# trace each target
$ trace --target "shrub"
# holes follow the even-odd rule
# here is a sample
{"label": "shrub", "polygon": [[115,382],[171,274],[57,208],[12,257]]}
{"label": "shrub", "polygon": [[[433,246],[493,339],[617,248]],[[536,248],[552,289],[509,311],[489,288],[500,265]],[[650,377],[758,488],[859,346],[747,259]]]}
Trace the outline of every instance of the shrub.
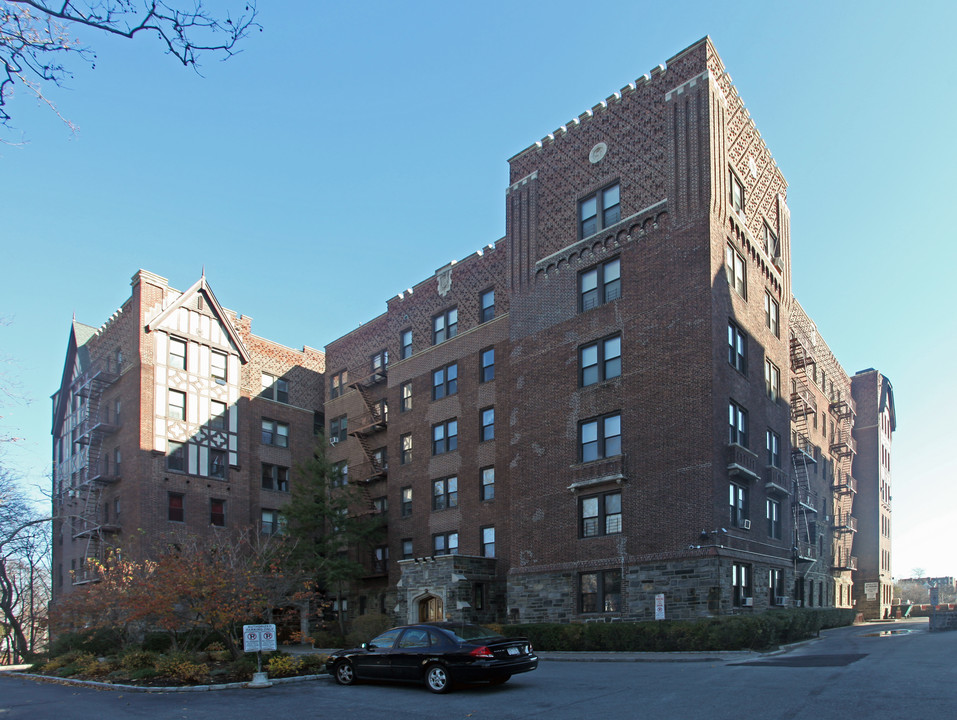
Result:
{"label": "shrub", "polygon": [[346,644],[350,646],[357,646],[372,639],[372,638],[393,627],[394,623],[393,619],[387,615],[379,613],[368,613],[358,617],[353,621],[351,630],[346,637]]}
{"label": "shrub", "polygon": [[157,670],[153,667],[144,667],[133,671],[129,675],[130,680],[134,681],[150,679],[158,676],[159,674]]}
{"label": "shrub", "polygon": [[296,657],[289,655],[275,655],[267,660],[267,671],[270,677],[286,677],[296,675],[302,667],[302,660]]}
{"label": "shrub", "polygon": [[502,631],[505,635],[528,637],[536,649],[548,651],[633,651],[640,652],[734,650],[746,649],[763,650],[815,636],[822,629],[849,625],[854,621],[855,611],[842,609],[816,609],[803,608],[771,611],[752,615],[737,615],[685,621],[661,621],[569,624],[551,623],[522,624],[506,626]]}
{"label": "shrub", "polygon": [[324,653],[322,654],[314,654],[306,655],[301,658],[302,666],[302,670],[308,674],[322,674],[325,670],[325,665],[329,655]]}
{"label": "shrub", "polygon": [[120,665],[114,660],[101,660],[91,655],[86,657],[82,661],[78,661],[77,666],[80,674],[96,677],[102,677],[117,669]]}
{"label": "shrub", "polygon": [[89,658],[93,658],[92,654],[83,652],[78,650],[73,650],[55,657],[42,666],[42,671],[46,673],[54,672],[68,666],[84,662]]}
{"label": "shrub", "polygon": [[120,658],[120,665],[124,670],[133,671],[145,668],[154,668],[158,658],[157,653],[151,651],[138,649],[130,649],[123,653]]}
{"label": "shrub", "polygon": [[109,627],[93,630],[60,634],[50,645],[50,655],[55,657],[73,650],[78,650],[100,656],[115,654],[122,648],[124,636],[121,631]]}
{"label": "shrub", "polygon": [[237,676],[250,681],[257,669],[256,662],[248,658],[244,657],[232,662],[229,666],[229,672]]}
{"label": "shrub", "polygon": [[142,649],[158,653],[163,653],[169,651],[172,646],[172,639],[169,634],[162,632],[149,632],[145,637],[141,645]]}
{"label": "shrub", "polygon": [[206,646],[205,651],[210,659],[217,662],[224,662],[230,659],[231,655],[223,643],[216,641]]}
{"label": "shrub", "polygon": [[336,632],[330,631],[320,631],[314,633],[313,647],[322,648],[342,648],[347,646],[346,639],[341,636]]}
{"label": "shrub", "polygon": [[207,678],[209,671],[208,665],[198,663],[187,653],[180,652],[162,656],[157,661],[155,667],[158,673],[182,682],[200,682]]}

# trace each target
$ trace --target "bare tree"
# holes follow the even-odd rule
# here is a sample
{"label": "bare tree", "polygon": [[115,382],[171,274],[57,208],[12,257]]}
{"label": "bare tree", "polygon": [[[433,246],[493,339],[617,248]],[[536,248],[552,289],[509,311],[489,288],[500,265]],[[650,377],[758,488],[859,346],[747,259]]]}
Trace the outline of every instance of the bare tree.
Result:
{"label": "bare tree", "polygon": [[254,3],[231,0],[239,12],[235,14],[227,9],[222,15],[206,10],[202,0],[165,1],[161,0],[0,0],[0,123],[8,126],[11,117],[5,106],[19,84],[59,115],[44,89],[51,84],[57,86],[73,75],[66,65],[71,55],[95,68],[96,55],[90,46],[78,40],[75,31],[83,28],[129,39],[142,35],[157,37],[165,51],[186,66],[196,68],[200,56],[209,53],[226,58],[236,53],[238,44],[256,27],[257,10]]}
{"label": "bare tree", "polygon": [[2,649],[6,662],[17,662],[31,655],[46,635],[46,607],[49,597],[49,520],[39,515],[27,498],[13,473],[3,465],[0,458],[0,626],[3,630]]}

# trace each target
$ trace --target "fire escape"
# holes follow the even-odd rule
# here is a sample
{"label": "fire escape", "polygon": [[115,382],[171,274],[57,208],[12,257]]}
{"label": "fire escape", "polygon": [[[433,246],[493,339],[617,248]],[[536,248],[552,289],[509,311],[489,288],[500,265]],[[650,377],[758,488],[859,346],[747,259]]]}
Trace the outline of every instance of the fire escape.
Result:
{"label": "fire escape", "polygon": [[852,430],[856,409],[853,399],[849,397],[845,399],[839,395],[830,403],[829,410],[835,422],[830,444],[830,452],[835,458],[832,486],[834,493],[835,514],[833,528],[835,534],[832,570],[838,572],[857,570],[857,558],[852,555],[853,541],[854,534],[857,530],[857,518],[852,515],[854,495],[856,491],[856,481],[851,474],[853,459],[857,451],[856,442],[852,435]]}
{"label": "fire escape", "polygon": [[380,366],[374,370],[372,374],[350,384],[359,394],[363,402],[366,412],[360,421],[361,425],[348,434],[355,437],[363,451],[366,462],[361,468],[359,484],[362,489],[364,498],[368,503],[370,510],[375,511],[369,486],[373,483],[387,478],[388,464],[383,447],[378,449],[375,442],[377,437],[383,444],[385,440],[382,435],[387,428],[388,420],[388,407],[385,397],[374,397],[385,390],[387,375],[386,366]]}
{"label": "fire escape", "polygon": [[110,417],[110,408],[103,400],[103,392],[116,381],[118,374],[108,363],[106,369],[93,366],[76,379],[74,395],[84,398],[85,411],[75,431],[75,442],[86,447],[86,461],[80,473],[75,491],[75,514],[73,520],[73,539],[85,541],[81,564],[74,575],[73,584],[84,584],[94,579],[91,567],[91,561],[102,560],[107,546],[106,536],[120,531],[119,525],[108,521],[109,509],[104,506],[102,497],[105,487],[119,480],[122,475],[119,456],[112,457],[103,449],[104,441],[120,429],[120,417]]}
{"label": "fire escape", "polygon": [[[350,384],[360,394],[366,413],[360,421],[361,425],[350,432],[350,436],[355,437],[363,451],[366,461],[360,468],[358,483],[366,509],[364,514],[375,515],[384,521],[386,517],[384,507],[376,506],[375,495],[372,488],[374,484],[387,479],[388,463],[385,447],[385,433],[388,422],[388,409],[387,400],[382,395],[386,389],[387,369],[385,363],[379,363],[374,366],[371,374]],[[370,554],[369,577],[387,574],[387,556],[376,554],[384,551],[380,547]]]}
{"label": "fire escape", "polygon": [[809,341],[801,337],[792,329],[790,341],[791,395],[790,399],[792,424],[791,455],[794,478],[794,499],[793,503],[794,525],[795,559],[799,562],[815,562],[818,558],[816,543],[817,512],[816,497],[811,489],[810,480],[811,467],[817,463],[809,436],[809,418],[817,413],[816,400],[808,379],[808,369],[817,364]]}

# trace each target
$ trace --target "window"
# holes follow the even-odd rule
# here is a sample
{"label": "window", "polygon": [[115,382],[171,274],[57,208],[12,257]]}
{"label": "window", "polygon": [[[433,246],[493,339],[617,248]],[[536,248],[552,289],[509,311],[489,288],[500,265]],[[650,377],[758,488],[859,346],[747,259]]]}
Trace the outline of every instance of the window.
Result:
{"label": "window", "polygon": [[184,522],[184,496],[179,493],[168,493],[168,520],[174,522]]}
{"label": "window", "polygon": [[622,576],[620,570],[607,570],[599,572],[582,573],[579,578],[579,604],[581,613],[618,612],[621,608],[621,594]]}
{"label": "window", "polygon": [[372,451],[372,458],[373,464],[376,470],[384,471],[388,469],[387,447],[379,447]]}
{"label": "window", "polygon": [[729,285],[740,295],[746,299],[747,295],[746,288],[746,267],[744,259],[731,245],[726,245],[726,273]]}
{"label": "window", "polygon": [[621,218],[620,209],[620,185],[616,183],[580,201],[579,208],[580,238],[584,238],[594,234],[599,230],[610,226],[618,222]]}
{"label": "window", "polygon": [[186,393],[170,389],[169,394],[169,404],[168,415],[170,419],[177,420],[185,420],[186,412]]}
{"label": "window", "polygon": [[450,532],[433,535],[433,545],[434,555],[458,554],[458,532]]}
{"label": "window", "polygon": [[348,461],[343,460],[332,464],[332,470],[331,485],[334,487],[341,487],[348,484]]}
{"label": "window", "polygon": [[579,277],[579,299],[581,311],[588,310],[621,297],[620,264],[620,259],[616,258],[581,273]]}
{"label": "window", "polygon": [[410,463],[412,459],[413,442],[411,433],[408,433],[401,436],[400,441],[400,463],[403,465]]}
{"label": "window", "polygon": [[481,351],[480,356],[480,382],[484,383],[493,380],[495,376],[495,355],[494,346]]}
{"label": "window", "polygon": [[765,374],[766,392],[768,396],[773,402],[777,402],[780,396],[780,371],[778,367],[767,358],[765,361]]}
{"label": "window", "polygon": [[342,415],[331,419],[330,422],[329,441],[333,445],[346,439],[348,435],[348,424],[346,415]]}
{"label": "window", "polygon": [[771,467],[781,468],[781,439],[779,434],[768,428],[766,435],[767,463]]}
{"label": "window", "polygon": [[373,564],[372,571],[376,574],[383,574],[387,572],[388,558],[389,554],[387,545],[380,545],[375,548],[373,552]]}
{"label": "window", "polygon": [[186,353],[187,345],[185,341],[175,338],[170,338],[169,353],[169,367],[179,369],[186,370]]}
{"label": "window", "polygon": [[782,528],[781,519],[781,505],[780,501],[773,499],[767,499],[766,504],[767,534],[770,539],[781,539],[781,532]]}
{"label": "window", "polygon": [[414,557],[413,543],[413,539],[402,539],[402,555],[403,559],[410,559]]}
{"label": "window", "polygon": [[211,367],[211,376],[215,379],[224,380],[225,382],[227,375],[227,357],[225,353],[219,351],[213,350],[210,357]]}
{"label": "window", "polygon": [[186,472],[186,448],[185,444],[171,441],[168,441],[168,447],[167,460],[166,465],[168,470],[176,472]]}
{"label": "window", "polygon": [[729,321],[728,330],[728,357],[730,365],[743,374],[747,374],[747,335],[734,323]]}
{"label": "window", "polygon": [[729,484],[730,523],[732,527],[746,528],[749,523],[749,495],[748,488],[733,482]]}
{"label": "window", "polygon": [[209,454],[209,476],[220,479],[226,479],[226,451],[214,449],[210,449]]}
{"label": "window", "polygon": [[482,557],[495,558],[495,527],[485,527],[481,529],[482,540],[481,538],[482,552]]}
{"label": "window", "polygon": [[400,341],[401,345],[400,350],[400,359],[405,359],[412,356],[413,350],[413,337],[411,329],[403,330],[400,335]]}
{"label": "window", "polygon": [[744,606],[744,599],[753,597],[751,576],[752,572],[751,566],[737,563],[733,563],[732,568],[732,588],[733,594],[732,599],[734,607],[739,607]]}
{"label": "window", "polygon": [[284,492],[289,492],[289,468],[265,463],[262,464],[261,483],[263,489]]}
{"label": "window", "polygon": [[481,424],[480,429],[480,442],[482,442],[494,439],[494,408],[485,408],[480,411]]}
{"label": "window", "polygon": [[445,367],[433,371],[433,384],[432,399],[435,400],[457,393],[457,363],[453,363]]}
{"label": "window", "polygon": [[780,256],[780,244],[777,236],[771,229],[769,225],[765,222],[763,230],[763,242],[765,252],[773,259],[774,259]]}
{"label": "window", "polygon": [[333,399],[339,397],[345,392],[348,382],[348,373],[345,369],[332,375],[330,379],[330,398]]}
{"label": "window", "polygon": [[580,462],[587,462],[608,457],[616,456],[621,454],[621,427],[620,414],[617,413],[603,417],[582,422],[579,427],[580,443]]}
{"label": "window", "polygon": [[383,514],[387,513],[388,507],[388,500],[386,496],[382,496],[373,499],[372,503],[374,512],[377,514]]}
{"label": "window", "polygon": [[483,323],[490,321],[495,317],[495,304],[494,289],[490,289],[482,293],[480,297],[480,322]]}
{"label": "window", "polygon": [[119,398],[115,400],[114,407],[114,424],[121,425],[122,409],[122,402]]}
{"label": "window", "polygon": [[218,429],[225,429],[226,423],[226,404],[214,400],[210,400],[210,417],[209,424],[211,428]]}
{"label": "window", "polygon": [[210,499],[210,524],[214,526],[221,527],[225,527],[225,501],[220,499]]}
{"label": "window", "polygon": [[779,304],[766,290],[765,297],[765,304],[766,324],[776,337],[780,337],[779,322]]}
{"label": "window", "polygon": [[730,171],[730,201],[733,210],[737,212],[743,212],[745,207],[744,188],[742,184],[733,171]]}
{"label": "window", "polygon": [[432,455],[438,455],[453,451],[457,449],[457,420],[452,419],[432,426]]}
{"label": "window", "polygon": [[743,447],[748,447],[748,411],[734,401],[729,399],[729,443],[741,445]]}
{"label": "window", "polygon": [[375,414],[380,421],[384,422],[388,422],[388,403],[386,398],[382,398],[375,406]]}
{"label": "window", "polygon": [[284,517],[279,511],[271,509],[262,509],[261,514],[261,530],[263,534],[270,535],[283,535],[286,522]]}
{"label": "window", "polygon": [[263,373],[261,379],[262,388],[261,397],[268,399],[275,400],[282,403],[288,403],[288,384],[286,380],[269,374]]}
{"label": "window", "polygon": [[387,369],[388,363],[388,350],[385,349],[375,354],[371,358],[371,372],[374,374]]}
{"label": "window", "polygon": [[621,376],[621,335],[616,335],[582,347],[579,351],[580,372],[579,379],[582,388],[599,382]]}
{"label": "window", "polygon": [[400,412],[406,412],[412,409],[412,382],[408,382],[401,385],[400,391],[401,395],[400,408]]}
{"label": "window", "polygon": [[439,344],[456,336],[457,334],[457,308],[452,308],[439,315],[433,317],[433,345]]}
{"label": "window", "polygon": [[489,467],[481,470],[481,500],[485,501],[494,499],[495,493],[495,474],[494,467]]}
{"label": "window", "polygon": [[603,535],[622,533],[621,501],[621,492],[612,492],[606,494],[580,498],[580,537],[593,537]]}
{"label": "window", "polygon": [[778,598],[783,598],[784,594],[784,574],[782,570],[778,568],[769,569],[768,577],[769,599],[769,604],[774,605],[778,605]]}
{"label": "window", "polygon": [[280,447],[288,447],[288,441],[289,429],[288,424],[264,418],[262,418],[262,444],[274,445]]}
{"label": "window", "polygon": [[434,480],[432,483],[433,490],[432,495],[432,510],[442,510],[457,507],[457,477],[450,477],[445,479]]}
{"label": "window", "polygon": [[401,489],[401,517],[410,517],[412,513],[412,486],[406,486]]}

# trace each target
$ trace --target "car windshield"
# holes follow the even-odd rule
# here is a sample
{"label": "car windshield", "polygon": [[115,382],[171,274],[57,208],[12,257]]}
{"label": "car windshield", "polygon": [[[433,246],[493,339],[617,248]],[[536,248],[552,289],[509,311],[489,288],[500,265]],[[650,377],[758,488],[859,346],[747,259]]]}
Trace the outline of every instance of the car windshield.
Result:
{"label": "car windshield", "polygon": [[477,640],[485,641],[503,639],[502,635],[484,627],[472,624],[464,624],[451,627],[446,626],[444,629],[451,633],[460,641],[469,642]]}

